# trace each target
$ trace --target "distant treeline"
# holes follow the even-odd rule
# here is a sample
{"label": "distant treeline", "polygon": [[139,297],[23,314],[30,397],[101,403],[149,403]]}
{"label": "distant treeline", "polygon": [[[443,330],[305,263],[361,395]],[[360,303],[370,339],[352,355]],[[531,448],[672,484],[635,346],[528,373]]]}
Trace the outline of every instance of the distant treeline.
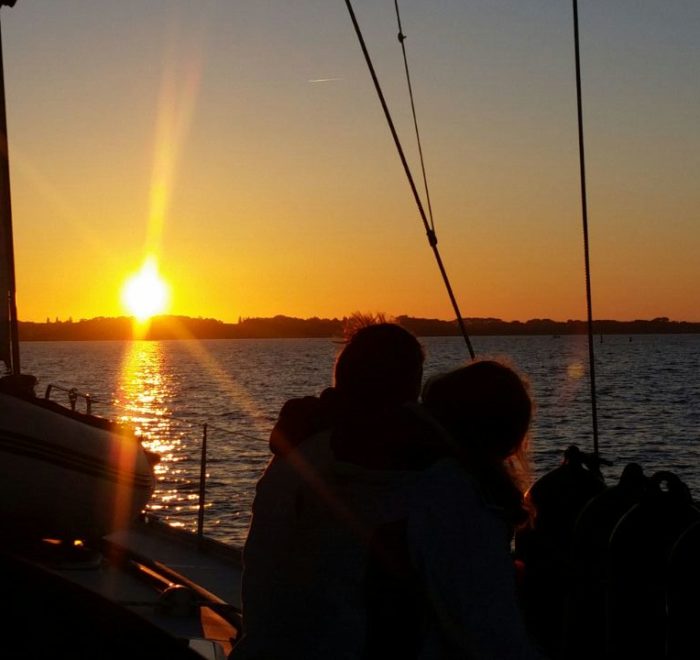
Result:
{"label": "distant treeline", "polygon": [[[201,339],[259,338],[309,338],[342,337],[347,319],[296,318],[279,315],[271,318],[244,318],[235,323],[226,323],[213,319],[194,318],[179,316],[161,316],[152,318],[142,337],[153,340],[194,338]],[[99,317],[94,319],[74,321],[19,322],[19,338],[24,341],[38,341],[121,340],[134,338],[133,320],[127,317],[109,318]],[[525,322],[515,321],[509,322],[494,318],[466,318],[465,322],[468,332],[473,336],[496,335],[562,335],[585,334],[588,326],[584,321],[570,320],[562,322],[547,319],[533,319]],[[607,320],[594,321],[594,334],[643,334],[700,333],[700,322],[671,321],[664,316],[650,320],[621,321]],[[399,316],[394,320],[418,336],[455,336],[460,334],[456,321]]]}

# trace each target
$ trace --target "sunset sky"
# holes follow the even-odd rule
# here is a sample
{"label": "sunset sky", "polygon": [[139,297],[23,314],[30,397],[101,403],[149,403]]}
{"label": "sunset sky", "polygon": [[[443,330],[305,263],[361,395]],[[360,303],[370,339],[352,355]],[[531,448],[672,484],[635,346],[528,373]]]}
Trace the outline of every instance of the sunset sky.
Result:
{"label": "sunset sky", "polygon": [[[356,311],[454,318],[378,102],[343,0],[119,0],[22,0],[0,11],[5,67],[19,315],[21,321],[124,315],[120,294],[125,282],[150,256],[170,288],[170,313],[235,321],[241,316],[344,316]],[[582,319],[586,315],[578,163],[571,3],[563,0],[401,0],[400,5],[440,248],[464,316],[527,320],[531,318]],[[700,322],[700,4],[698,0],[579,0],[588,179],[594,317],[624,319],[666,317]],[[355,0],[354,6],[415,174],[419,173],[393,0]]]}

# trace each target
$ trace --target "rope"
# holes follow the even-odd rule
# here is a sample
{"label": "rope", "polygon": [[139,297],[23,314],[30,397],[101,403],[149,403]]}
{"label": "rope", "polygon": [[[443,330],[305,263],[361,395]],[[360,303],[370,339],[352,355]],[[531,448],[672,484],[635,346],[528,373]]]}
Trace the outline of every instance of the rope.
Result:
{"label": "rope", "polygon": [[591,284],[590,271],[589,242],[587,202],[584,143],[580,59],[578,6],[577,0],[573,0],[573,9],[577,105],[580,177],[583,229],[587,315],[589,367],[593,433],[594,454],[597,460],[599,454],[598,426],[595,370]]}
{"label": "rope", "polygon": [[386,119],[411,189],[427,235],[429,244],[433,252],[454,311],[456,315],[458,324],[471,358],[474,359],[475,354],[443,263],[437,245],[437,235],[429,223],[409,166],[396,130],[363,36],[352,7],[351,0],[345,0],[352,22]]}

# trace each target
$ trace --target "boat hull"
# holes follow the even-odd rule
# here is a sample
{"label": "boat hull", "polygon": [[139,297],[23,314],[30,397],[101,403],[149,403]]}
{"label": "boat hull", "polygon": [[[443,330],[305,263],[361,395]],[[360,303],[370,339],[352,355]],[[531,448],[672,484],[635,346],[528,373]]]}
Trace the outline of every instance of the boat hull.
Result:
{"label": "boat hull", "polygon": [[17,536],[50,536],[60,538],[96,538],[127,525],[142,511],[152,494],[155,484],[152,466],[138,438],[117,426],[95,417],[78,414],[56,405],[0,393],[0,524],[6,534]]}

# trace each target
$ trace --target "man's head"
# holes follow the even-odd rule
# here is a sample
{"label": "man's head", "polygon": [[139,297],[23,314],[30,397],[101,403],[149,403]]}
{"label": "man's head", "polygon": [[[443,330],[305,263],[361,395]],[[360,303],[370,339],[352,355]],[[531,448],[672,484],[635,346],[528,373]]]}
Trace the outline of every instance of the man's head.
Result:
{"label": "man's head", "polygon": [[414,335],[396,324],[388,323],[380,323],[360,328],[351,336],[338,357],[335,367],[335,386],[339,393],[352,402],[375,408],[380,408],[417,400],[419,396],[424,358],[423,349]]}

